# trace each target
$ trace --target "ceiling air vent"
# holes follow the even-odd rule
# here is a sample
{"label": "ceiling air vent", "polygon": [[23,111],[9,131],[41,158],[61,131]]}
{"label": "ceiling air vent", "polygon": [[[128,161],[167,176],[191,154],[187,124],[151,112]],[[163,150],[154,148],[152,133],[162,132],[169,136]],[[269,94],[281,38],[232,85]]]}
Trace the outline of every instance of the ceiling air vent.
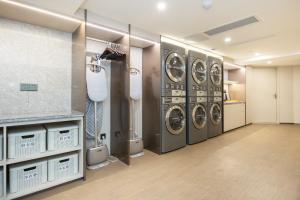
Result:
{"label": "ceiling air vent", "polygon": [[204,33],[210,36],[212,36],[218,34],[235,29],[245,26],[250,24],[259,22],[259,21],[256,17],[252,16],[253,17],[250,17],[237,21],[212,29],[205,32]]}

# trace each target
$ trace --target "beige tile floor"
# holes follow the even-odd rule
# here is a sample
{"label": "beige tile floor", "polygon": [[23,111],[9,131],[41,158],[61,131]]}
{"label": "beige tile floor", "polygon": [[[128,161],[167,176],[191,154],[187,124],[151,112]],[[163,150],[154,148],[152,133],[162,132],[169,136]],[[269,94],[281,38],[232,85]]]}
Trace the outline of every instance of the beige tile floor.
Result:
{"label": "beige tile floor", "polygon": [[79,181],[25,198],[32,200],[42,199],[49,200],[175,200],[179,199],[190,200],[300,200],[300,125],[252,125],[228,133],[200,144],[192,145],[174,152],[159,156],[147,151],[145,156],[134,159],[129,167],[119,163],[115,163],[105,168],[95,172],[88,172],[87,181]]}

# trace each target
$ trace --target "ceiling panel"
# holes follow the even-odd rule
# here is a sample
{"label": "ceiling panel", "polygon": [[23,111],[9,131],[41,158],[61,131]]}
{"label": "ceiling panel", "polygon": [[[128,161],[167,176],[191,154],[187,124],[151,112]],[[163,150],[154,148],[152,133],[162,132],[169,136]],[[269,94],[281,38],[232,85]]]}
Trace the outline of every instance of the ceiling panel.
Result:
{"label": "ceiling panel", "polygon": [[77,11],[85,0],[58,0],[60,1],[52,0],[18,0],[18,2],[19,2],[35,6],[41,8],[47,9],[53,11],[54,11],[65,14],[72,15]]}
{"label": "ceiling panel", "polygon": [[[166,11],[162,12],[157,10],[156,5],[158,1],[139,0],[60,0],[59,2],[51,0],[18,0],[18,1],[61,13],[73,15],[79,7],[85,9],[100,16],[112,19],[121,23],[129,24],[155,34],[159,34],[176,38],[184,38],[195,35],[201,35],[206,31],[232,22],[252,16],[257,17],[261,22],[212,36],[205,40],[199,41],[195,44],[202,48],[215,49],[225,55],[240,60],[247,60],[253,57],[256,51],[266,56],[272,56],[290,54],[300,51],[300,40],[298,39],[300,34],[300,25],[297,21],[300,17],[300,0],[228,0],[224,1],[220,0],[214,0],[212,8],[208,10],[204,9],[201,4],[201,0],[187,0],[185,1],[163,0],[167,5]],[[232,44],[224,44],[224,37],[232,37]],[[294,64],[296,61],[290,58],[290,64]],[[189,42],[188,39],[184,42]]]}
{"label": "ceiling panel", "polygon": [[[201,0],[190,0],[184,1],[164,0],[167,4],[167,8],[165,12],[159,12],[156,8],[157,1],[139,0],[112,0],[108,1],[100,0],[86,0],[82,7],[104,16],[107,16],[125,23],[129,23],[146,30],[156,33],[179,38],[184,38],[191,35],[200,34],[210,29],[248,17],[257,16],[261,22],[213,36],[206,40],[200,42],[199,47],[212,48],[226,55],[239,60],[253,57],[254,53],[258,52],[269,55],[285,54],[295,52],[300,50],[300,42],[297,35],[300,35],[300,24],[296,23],[296,19],[300,19],[300,2],[297,0],[240,0],[213,1],[213,7],[209,10],[202,9]],[[232,43],[237,45],[226,45],[223,41],[226,36],[232,37]]]}

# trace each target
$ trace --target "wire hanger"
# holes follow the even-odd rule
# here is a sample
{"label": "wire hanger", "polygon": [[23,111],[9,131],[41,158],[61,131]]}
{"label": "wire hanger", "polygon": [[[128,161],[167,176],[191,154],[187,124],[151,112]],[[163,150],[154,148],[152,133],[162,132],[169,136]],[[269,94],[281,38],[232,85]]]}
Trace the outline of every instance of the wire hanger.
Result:
{"label": "wire hanger", "polygon": [[101,59],[114,60],[123,60],[126,55],[126,51],[122,50],[121,45],[119,44],[114,43],[110,42],[107,42],[106,44],[107,46],[105,50],[101,56],[100,57]]}
{"label": "wire hanger", "polygon": [[96,72],[97,73],[101,72],[102,68],[105,72],[105,68],[101,66],[108,64],[106,63],[108,62],[107,60],[103,60],[101,59],[99,54],[94,55],[96,56],[92,56],[91,61],[92,62],[87,64],[87,66],[89,66],[89,68],[92,72]]}
{"label": "wire hanger", "polygon": [[130,68],[130,74],[132,75],[136,75],[140,74],[140,70],[132,66]]}

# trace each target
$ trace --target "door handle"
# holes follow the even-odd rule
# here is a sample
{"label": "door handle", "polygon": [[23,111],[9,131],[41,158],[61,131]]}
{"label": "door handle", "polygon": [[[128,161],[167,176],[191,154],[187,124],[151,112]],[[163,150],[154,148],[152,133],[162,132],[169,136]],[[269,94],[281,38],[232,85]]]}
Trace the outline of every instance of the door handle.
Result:
{"label": "door handle", "polygon": [[277,98],[277,94],[275,92],[274,97],[276,100]]}

